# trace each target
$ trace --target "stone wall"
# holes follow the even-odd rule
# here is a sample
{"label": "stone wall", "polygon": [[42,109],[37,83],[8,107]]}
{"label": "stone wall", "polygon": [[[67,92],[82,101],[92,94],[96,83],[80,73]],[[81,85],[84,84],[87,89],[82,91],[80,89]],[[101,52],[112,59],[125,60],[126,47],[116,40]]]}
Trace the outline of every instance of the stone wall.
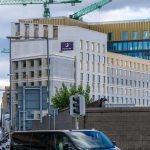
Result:
{"label": "stone wall", "polygon": [[[117,141],[117,146],[121,148],[121,150],[150,150],[150,108],[87,108],[86,116],[81,119],[80,120],[80,129],[90,129],[94,128],[103,132],[113,141]],[[66,110],[59,113],[59,116],[56,117],[56,129],[74,129],[74,118],[70,117],[68,111],[69,110]],[[53,119],[50,121],[53,122]]]}

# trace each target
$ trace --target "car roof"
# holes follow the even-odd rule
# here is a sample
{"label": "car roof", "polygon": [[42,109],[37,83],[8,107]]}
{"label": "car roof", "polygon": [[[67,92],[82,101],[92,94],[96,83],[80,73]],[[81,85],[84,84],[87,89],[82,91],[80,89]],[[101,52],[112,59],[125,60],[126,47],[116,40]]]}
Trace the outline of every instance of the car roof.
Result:
{"label": "car roof", "polygon": [[79,131],[77,132],[82,131],[98,131],[96,130],[90,130],[84,129],[80,130],[76,130],[72,129],[74,130],[36,130],[22,131],[16,131],[12,133],[26,133],[39,132],[62,132],[66,133],[68,132],[72,132]]}

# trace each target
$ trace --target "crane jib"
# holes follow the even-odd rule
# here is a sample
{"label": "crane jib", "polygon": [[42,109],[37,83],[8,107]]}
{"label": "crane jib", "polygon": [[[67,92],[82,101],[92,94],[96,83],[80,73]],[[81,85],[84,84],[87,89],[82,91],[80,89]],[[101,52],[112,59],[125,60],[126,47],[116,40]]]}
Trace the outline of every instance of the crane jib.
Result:
{"label": "crane jib", "polygon": [[108,3],[112,2],[112,0],[100,0],[100,1],[90,5],[91,6],[88,6],[75,13],[72,15],[71,14],[71,18],[76,19],[78,19],[82,16],[95,10],[102,7]]}
{"label": "crane jib", "polygon": [[55,4],[70,3],[80,3],[83,1],[81,0],[0,0],[0,5],[19,5],[34,4],[45,4],[43,3],[50,4]]}

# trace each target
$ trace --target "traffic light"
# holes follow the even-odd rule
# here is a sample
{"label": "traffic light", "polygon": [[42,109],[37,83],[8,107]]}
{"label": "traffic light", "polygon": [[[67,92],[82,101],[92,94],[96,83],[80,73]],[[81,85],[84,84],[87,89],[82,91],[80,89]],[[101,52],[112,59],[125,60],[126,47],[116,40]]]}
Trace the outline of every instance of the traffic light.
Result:
{"label": "traffic light", "polygon": [[70,97],[70,115],[72,116],[76,116],[74,117],[79,116],[84,116],[85,114],[85,98],[83,96],[79,95],[74,95]]}
{"label": "traffic light", "polygon": [[73,113],[79,115],[80,115],[80,100],[79,96],[75,97],[74,95],[73,100]]}

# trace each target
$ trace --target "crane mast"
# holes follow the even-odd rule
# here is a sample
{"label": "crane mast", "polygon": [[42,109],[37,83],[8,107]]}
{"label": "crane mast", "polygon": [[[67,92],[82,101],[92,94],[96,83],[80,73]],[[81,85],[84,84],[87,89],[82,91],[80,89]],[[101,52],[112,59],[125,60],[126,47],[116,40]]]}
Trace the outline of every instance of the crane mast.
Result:
{"label": "crane mast", "polygon": [[83,17],[82,16],[87,14],[93,11],[102,7],[108,3],[112,2],[112,0],[100,0],[100,1],[90,5],[84,8],[77,12],[72,15],[70,15],[70,18],[78,20],[81,18],[79,17]]}
{"label": "crane mast", "polygon": [[80,3],[83,1],[81,0],[0,0],[0,5],[25,5],[23,6],[30,4],[43,4],[44,6],[44,15],[43,13],[44,18],[48,18],[50,17],[50,13],[48,5],[51,4],[67,4],[69,3],[73,5],[76,3]]}

